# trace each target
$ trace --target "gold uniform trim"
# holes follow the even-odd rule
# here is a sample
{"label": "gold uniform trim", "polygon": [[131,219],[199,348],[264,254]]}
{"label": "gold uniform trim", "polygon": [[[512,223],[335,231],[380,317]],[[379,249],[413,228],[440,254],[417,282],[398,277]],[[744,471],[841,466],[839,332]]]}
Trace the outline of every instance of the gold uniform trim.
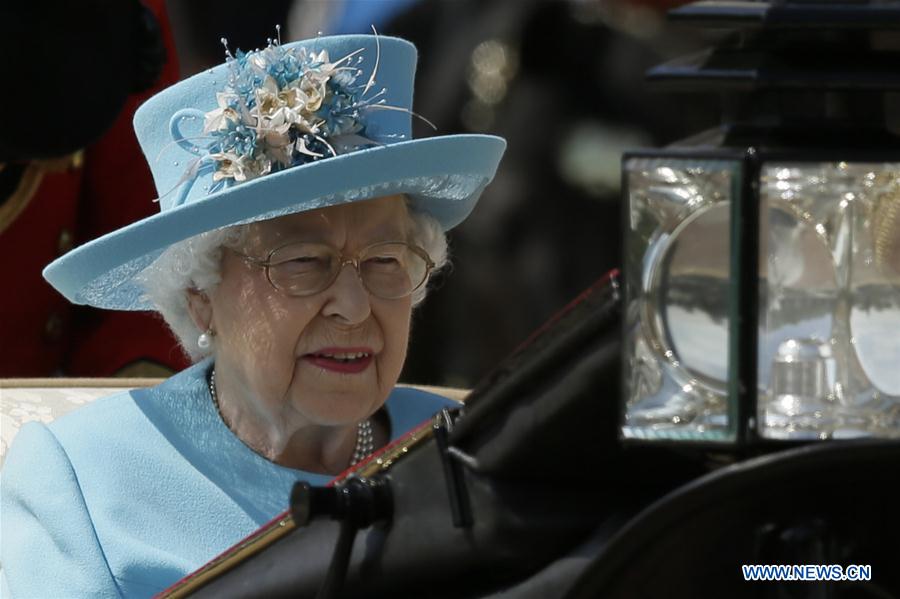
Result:
{"label": "gold uniform trim", "polygon": [[[76,169],[81,167],[83,160],[83,153],[79,151],[71,155],[58,159],[32,161],[25,169],[16,189],[8,199],[0,205],[0,234],[4,231],[19,215],[29,203],[37,191],[45,173],[60,172],[70,169]],[[0,171],[5,168],[6,164],[0,164]]]}
{"label": "gold uniform trim", "polygon": [[15,220],[28,204],[35,194],[43,178],[44,172],[38,165],[32,163],[25,169],[16,189],[12,194],[0,207],[0,233],[6,230],[11,223]]}

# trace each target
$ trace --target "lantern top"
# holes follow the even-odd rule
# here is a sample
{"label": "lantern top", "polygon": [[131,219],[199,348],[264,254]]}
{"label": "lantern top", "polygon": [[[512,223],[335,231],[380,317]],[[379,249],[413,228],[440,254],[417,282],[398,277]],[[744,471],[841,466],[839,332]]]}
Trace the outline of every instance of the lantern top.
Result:
{"label": "lantern top", "polygon": [[689,91],[715,90],[740,92],[773,90],[778,91],[821,91],[881,92],[900,89],[900,72],[896,67],[900,58],[900,2],[870,1],[815,3],[795,0],[770,2],[745,0],[721,1],[697,1],[669,11],[669,18],[680,23],[729,32],[714,48],[691,56],[679,58],[651,69],[647,75],[650,81]]}
{"label": "lantern top", "polygon": [[772,1],[752,0],[701,0],[668,11],[672,20],[705,27],[735,29],[759,28],[774,29],[815,29],[848,30],[852,29],[881,30],[900,30],[900,2],[893,0],[878,0],[834,1],[828,2],[804,0],[776,0]]}

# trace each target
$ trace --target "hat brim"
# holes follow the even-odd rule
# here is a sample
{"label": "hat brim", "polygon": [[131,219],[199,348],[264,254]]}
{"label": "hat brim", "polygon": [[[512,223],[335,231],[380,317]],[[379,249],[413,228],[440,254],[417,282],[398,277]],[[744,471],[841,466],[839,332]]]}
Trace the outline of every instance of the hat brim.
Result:
{"label": "hat brim", "polygon": [[340,204],[396,194],[407,194],[416,209],[430,213],[448,231],[468,216],[486,185],[492,180],[506,145],[502,138],[485,135],[452,135],[412,140],[369,148],[291,168],[227,188],[136,222],[76,248],[47,266],[42,273],[47,281],[73,303],[117,310],[151,310],[135,277],[172,244],[211,230]]}

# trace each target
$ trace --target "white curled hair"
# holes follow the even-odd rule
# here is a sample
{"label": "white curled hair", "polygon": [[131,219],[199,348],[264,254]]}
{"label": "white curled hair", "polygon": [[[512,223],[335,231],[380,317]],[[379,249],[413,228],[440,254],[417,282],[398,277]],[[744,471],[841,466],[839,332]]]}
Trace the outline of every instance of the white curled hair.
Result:
{"label": "white curled hair", "polygon": [[[239,225],[203,233],[172,245],[152,264],[141,273],[140,280],[147,298],[180,342],[182,348],[192,361],[196,362],[214,352],[214,345],[205,349],[198,346],[198,337],[203,332],[194,323],[188,309],[188,290],[211,290],[221,281],[221,260],[223,247],[237,247],[242,243],[247,225]],[[439,222],[427,213],[413,210],[410,206],[412,223],[410,241],[424,249],[435,264],[432,275],[448,263],[448,246],[446,236]],[[428,292],[427,283],[415,291],[412,296],[412,303],[415,307],[424,300]]]}

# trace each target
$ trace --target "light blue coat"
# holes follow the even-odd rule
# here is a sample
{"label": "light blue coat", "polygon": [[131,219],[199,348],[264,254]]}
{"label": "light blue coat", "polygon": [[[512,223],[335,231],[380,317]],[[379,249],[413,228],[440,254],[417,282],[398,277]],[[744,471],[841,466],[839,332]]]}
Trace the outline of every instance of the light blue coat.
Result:
{"label": "light blue coat", "polygon": [[[22,427],[8,452],[2,476],[2,596],[7,597],[146,597],[165,589],[288,508],[289,491],[295,481],[304,480],[324,486],[332,477],[278,466],[250,450],[223,424],[211,400],[205,379],[211,364],[206,360],[170,378],[158,387],[137,390],[100,399],[46,426],[33,422]],[[395,389],[386,403],[394,440],[442,408],[456,404],[442,397],[411,389]]]}

